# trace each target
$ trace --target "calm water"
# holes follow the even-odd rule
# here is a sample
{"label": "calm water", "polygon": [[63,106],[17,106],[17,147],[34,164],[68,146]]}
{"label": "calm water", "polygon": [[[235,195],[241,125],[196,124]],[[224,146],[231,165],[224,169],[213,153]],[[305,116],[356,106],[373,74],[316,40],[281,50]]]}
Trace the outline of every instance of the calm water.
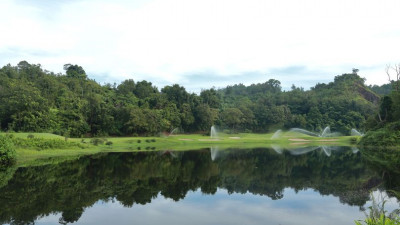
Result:
{"label": "calm water", "polygon": [[386,209],[389,211],[399,207],[398,199],[390,190],[400,191],[400,154],[389,150],[379,154],[375,151],[366,151],[348,148],[305,148],[289,151],[276,147],[271,149],[253,149],[243,150],[233,149],[221,151],[216,148],[195,151],[179,152],[169,151],[163,152],[117,153],[102,154],[84,157],[77,160],[42,166],[23,168],[13,168],[0,172],[0,223],[25,224],[29,223],[42,224],[76,223],[82,224],[264,224],[284,225],[297,224],[354,224],[354,220],[364,218],[364,209],[371,205],[370,192],[377,197],[386,196]]}

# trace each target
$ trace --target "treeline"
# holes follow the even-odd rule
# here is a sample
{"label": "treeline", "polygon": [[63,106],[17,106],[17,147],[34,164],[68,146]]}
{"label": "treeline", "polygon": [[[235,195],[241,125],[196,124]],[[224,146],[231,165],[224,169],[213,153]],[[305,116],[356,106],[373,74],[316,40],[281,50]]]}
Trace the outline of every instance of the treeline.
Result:
{"label": "treeline", "polygon": [[180,128],[186,132],[207,132],[212,125],[217,125],[222,129],[228,129],[233,132],[265,132],[283,128],[298,127],[318,131],[329,125],[333,130],[348,134],[353,127],[362,130],[368,117],[377,107],[379,96],[364,84],[364,80],[355,72],[336,76],[333,82],[326,84],[319,84],[307,91],[294,85],[290,91],[283,91],[278,80],[271,79],[266,82],[247,86],[240,84],[217,90],[213,88],[202,90],[200,94],[190,93],[183,87],[177,84],[164,87],[160,90],[147,81],[126,80],[119,84],[109,84],[101,85],[89,78],[81,66],[68,64],[64,66],[65,74],[56,74],[42,69],[40,65],[22,61],[16,66],[7,65],[0,69],[0,123],[2,131],[33,132],[49,132],[70,137],[115,135],[120,136],[156,135],[162,132],[168,132],[175,128]]}

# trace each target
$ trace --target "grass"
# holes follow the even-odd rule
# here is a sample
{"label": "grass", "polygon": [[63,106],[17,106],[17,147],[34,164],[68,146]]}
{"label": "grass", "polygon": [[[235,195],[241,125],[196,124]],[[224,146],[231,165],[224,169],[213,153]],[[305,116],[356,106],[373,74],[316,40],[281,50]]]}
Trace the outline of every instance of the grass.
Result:
{"label": "grass", "polygon": [[56,139],[60,139],[64,140],[65,138],[65,137],[53,134],[47,133],[8,133],[0,132],[0,135],[12,134],[14,137],[19,138],[28,138],[29,135],[33,135],[36,138]]}
{"label": "grass", "polygon": [[[338,146],[351,146],[351,137],[347,136],[330,138],[322,138],[309,136],[297,133],[285,132],[277,139],[271,139],[273,133],[265,134],[244,133],[234,134],[219,134],[218,138],[211,138],[207,136],[196,134],[191,134],[173,135],[166,137],[120,137],[98,138],[68,138],[67,142],[73,142],[80,143],[83,148],[73,147],[75,148],[38,150],[31,148],[17,148],[17,166],[28,166],[47,161],[50,163],[63,159],[67,160],[76,158],[83,155],[89,155],[104,152],[124,152],[153,151],[172,150],[176,151],[187,150],[191,150],[214,147],[221,149],[234,148],[257,148],[262,147],[267,148],[274,144],[286,149],[291,149],[310,146],[327,146],[331,145]],[[52,134],[42,133],[12,133],[15,137],[26,138],[30,135],[40,138],[51,139],[65,139],[64,137]],[[93,144],[98,142],[98,146]]]}

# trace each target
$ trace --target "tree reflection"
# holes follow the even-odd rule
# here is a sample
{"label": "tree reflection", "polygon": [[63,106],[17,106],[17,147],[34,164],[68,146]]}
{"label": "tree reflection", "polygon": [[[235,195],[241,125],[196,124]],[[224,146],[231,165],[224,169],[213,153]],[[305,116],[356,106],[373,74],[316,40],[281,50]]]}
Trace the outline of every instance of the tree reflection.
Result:
{"label": "tree reflection", "polygon": [[281,199],[285,188],[292,188],[296,191],[312,188],[323,195],[333,195],[338,197],[342,203],[362,207],[369,199],[369,192],[377,188],[399,190],[398,165],[395,158],[400,159],[400,156],[390,152],[393,163],[389,165],[382,163],[378,156],[368,152],[361,151],[354,154],[351,149],[334,150],[329,158],[321,151],[311,151],[306,154],[294,155],[289,151],[277,151],[262,148],[246,150],[218,150],[218,156],[212,159],[210,150],[179,152],[118,153],[100,154],[81,158],[77,160],[43,166],[20,168],[0,173],[0,177],[7,177],[7,181],[0,186],[0,222],[18,224],[32,223],[39,217],[61,212],[60,224],[66,224],[78,221],[85,209],[100,200],[107,202],[116,199],[125,207],[130,207],[136,204],[147,204],[159,195],[178,201],[184,198],[188,192],[199,189],[206,194],[215,194],[218,188],[226,189],[230,193],[251,193],[269,197],[274,200]]}

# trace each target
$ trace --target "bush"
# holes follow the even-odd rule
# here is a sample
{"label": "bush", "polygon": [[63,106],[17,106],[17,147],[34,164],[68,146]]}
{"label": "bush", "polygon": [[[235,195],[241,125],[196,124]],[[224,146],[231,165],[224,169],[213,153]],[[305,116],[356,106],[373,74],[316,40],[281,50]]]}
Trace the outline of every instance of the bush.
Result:
{"label": "bush", "polygon": [[91,140],[91,143],[96,146],[98,146],[100,144],[104,144],[104,140],[99,138],[95,138]]}
{"label": "bush", "polygon": [[352,144],[357,144],[359,142],[359,138],[357,137],[352,137],[351,136],[350,141]]}
{"label": "bush", "polygon": [[156,142],[156,139],[151,139],[151,142]]}
{"label": "bush", "polygon": [[366,133],[368,134],[364,135],[360,142],[360,145],[365,146],[379,146],[381,147],[396,146],[400,144],[400,131],[396,131],[390,130],[386,128],[382,128],[377,130],[368,132]]}
{"label": "bush", "polygon": [[58,139],[54,139],[34,138],[27,139],[19,138],[13,138],[15,139],[11,139],[14,145],[23,148],[34,148],[38,150],[51,149],[60,149],[72,147],[77,147],[84,148],[84,146],[83,145],[79,143],[69,142],[62,140]]}
{"label": "bush", "polygon": [[33,139],[34,137],[34,135],[32,134],[30,134],[26,137],[29,139]]}
{"label": "bush", "polygon": [[369,225],[400,225],[400,220],[396,219],[391,219],[387,217],[383,214],[381,214],[379,218],[366,218],[365,221],[355,221],[355,224],[358,225],[364,225],[362,224]]}
{"label": "bush", "polygon": [[395,210],[390,213],[388,213],[385,209],[385,203],[387,202],[384,198],[380,198],[376,199],[371,193],[372,204],[373,205],[369,207],[369,214],[365,213],[367,217],[364,221],[354,221],[356,225],[400,225],[400,210]]}
{"label": "bush", "polygon": [[137,140],[137,143],[141,143],[141,140]]}
{"label": "bush", "polygon": [[16,160],[16,154],[13,142],[12,142],[11,138],[2,136],[0,136],[0,166],[8,166],[14,164]]}
{"label": "bush", "polygon": [[111,141],[107,141],[105,144],[109,146],[110,146],[114,143]]}

